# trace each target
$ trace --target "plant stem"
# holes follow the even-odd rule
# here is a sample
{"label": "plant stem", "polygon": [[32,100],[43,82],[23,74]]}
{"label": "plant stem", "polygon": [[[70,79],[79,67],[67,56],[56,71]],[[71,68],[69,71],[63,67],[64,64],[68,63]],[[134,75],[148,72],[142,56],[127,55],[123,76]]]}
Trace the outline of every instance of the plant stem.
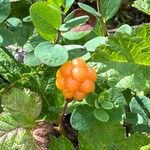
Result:
{"label": "plant stem", "polygon": [[105,36],[109,35],[108,34],[107,31],[106,22],[104,18],[103,17],[103,13],[102,12],[103,8],[102,7],[103,5],[102,0],[97,0],[97,9],[98,11],[101,15],[102,16],[98,19],[100,19],[101,27],[100,27],[102,31],[102,35]]}
{"label": "plant stem", "polygon": [[67,101],[66,100],[61,114],[61,115],[59,123],[59,129],[62,133],[63,131],[63,122],[65,113],[69,102]]}

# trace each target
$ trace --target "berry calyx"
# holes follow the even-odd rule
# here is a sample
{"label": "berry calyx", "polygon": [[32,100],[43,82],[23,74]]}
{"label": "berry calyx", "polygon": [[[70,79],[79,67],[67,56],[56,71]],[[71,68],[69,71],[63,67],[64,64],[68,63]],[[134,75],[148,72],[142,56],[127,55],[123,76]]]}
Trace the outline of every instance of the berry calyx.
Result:
{"label": "berry calyx", "polygon": [[88,93],[93,92],[94,92],[95,88],[96,75],[96,71],[87,65],[85,61],[83,59],[79,58],[75,59],[71,60],[73,61],[69,61],[62,65],[56,74],[56,86],[61,90],[63,94],[65,99],[68,100],[76,99],[77,101],[81,101],[85,98]]}

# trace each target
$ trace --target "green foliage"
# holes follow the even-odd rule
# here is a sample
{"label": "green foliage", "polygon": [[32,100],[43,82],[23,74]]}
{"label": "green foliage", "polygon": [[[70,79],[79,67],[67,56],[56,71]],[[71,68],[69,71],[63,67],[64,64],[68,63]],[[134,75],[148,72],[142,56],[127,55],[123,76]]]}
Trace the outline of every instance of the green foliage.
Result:
{"label": "green foliage", "polygon": [[68,140],[64,137],[57,138],[59,139],[53,137],[51,142],[50,149],[53,150],[57,150],[55,149],[59,150],[63,150],[61,149],[66,150],[74,150],[73,146],[69,140]]}
{"label": "green foliage", "polygon": [[98,124],[91,129],[85,132],[84,131],[80,131],[79,133],[80,149],[85,150],[93,150],[98,149],[103,150],[107,149],[108,150],[114,149],[117,150],[124,150],[128,149],[131,150],[135,150],[140,149],[143,145],[148,144],[150,139],[144,135],[137,135],[139,134],[132,135],[129,139],[125,139],[125,137],[123,136],[125,133],[124,129],[118,124],[105,123],[101,124],[103,123],[99,124],[98,126]]}
{"label": "green foliage", "polygon": [[66,22],[64,22],[66,23],[62,25],[65,30],[66,31],[73,27],[78,26],[76,25],[84,24],[89,18],[89,16],[81,16],[79,17],[78,17],[71,19]]}
{"label": "green foliage", "polygon": [[148,0],[135,0],[132,6],[147,14],[150,15],[150,1]]}
{"label": "green foliage", "polygon": [[97,60],[109,60],[119,62],[126,62],[133,63],[141,65],[150,65],[149,60],[149,44],[148,46],[149,34],[150,30],[149,25],[144,25],[137,28],[133,31],[132,31],[131,35],[125,33],[121,33],[119,32],[114,35],[109,36],[108,40],[108,44],[106,46],[102,46],[98,48],[97,52],[95,53],[93,57]]}
{"label": "green foliage", "polygon": [[15,43],[15,39],[13,33],[10,31],[4,28],[0,28],[0,36],[1,36],[3,40],[2,39],[2,44],[0,45],[4,46],[7,46]]}
{"label": "green foliage", "polygon": [[33,93],[28,90],[22,90],[16,88],[12,89],[2,96],[2,104],[4,112],[0,115],[0,144],[1,149],[12,149],[14,150],[19,148],[20,149],[25,150],[29,148],[30,149],[34,149],[35,147],[32,137],[32,136],[29,129],[33,129],[32,128],[35,124],[35,120],[39,115],[41,111],[41,100],[37,94]]}
{"label": "green foliage", "polygon": [[35,57],[34,52],[35,51],[32,51],[30,52],[25,56],[24,61],[25,64],[31,66],[37,66],[41,64],[41,62]]}
{"label": "green foliage", "polygon": [[41,62],[50,66],[58,66],[66,62],[68,58],[68,54],[66,50],[65,51],[64,47],[58,44],[54,45],[48,42],[46,42],[39,44],[35,49],[34,55],[35,53],[35,55]]}
{"label": "green foliage", "polygon": [[15,41],[16,41],[18,46],[22,46],[22,48],[24,44],[28,41],[30,37],[33,33],[33,27],[25,25],[24,25],[20,27],[17,27],[14,31]]}
{"label": "green foliage", "polygon": [[90,128],[95,125],[96,121],[93,117],[93,109],[92,107],[88,107],[88,105],[82,105],[78,107],[73,111],[71,118],[71,123],[74,128],[78,130],[86,130]]}
{"label": "green foliage", "polygon": [[150,125],[150,107],[149,109],[150,105],[150,99],[144,96],[137,97],[137,96],[133,98],[132,99],[130,103],[130,106],[131,112],[139,114],[142,118],[141,123],[144,124]]}
{"label": "green foliage", "polygon": [[98,108],[96,108],[94,111],[94,115],[99,121],[106,122],[109,120],[109,116],[105,110],[101,108],[96,109]]}
{"label": "green foliage", "polygon": [[11,6],[9,0],[0,0],[0,23],[2,23],[9,15],[11,8]]}
{"label": "green foliage", "polygon": [[100,3],[102,6],[101,5],[102,9],[102,16],[106,19],[104,20],[108,20],[114,16],[118,10],[121,4],[121,0],[114,0],[116,1],[110,0],[101,0],[101,3]]}
{"label": "green foliage", "polygon": [[100,14],[93,8],[92,7],[82,3],[78,3],[78,4],[80,7],[81,8],[86,11],[94,15],[94,16],[98,16],[98,17],[102,15]]}
{"label": "green foliage", "polygon": [[29,131],[21,127],[21,123],[20,125],[18,121],[19,118],[15,119],[13,115],[9,113],[4,113],[0,115],[0,148],[2,149],[6,149],[6,150],[10,149],[14,150],[18,149],[25,150],[29,149],[33,149],[35,148],[31,134]]}
{"label": "green foliage", "polygon": [[4,108],[4,112],[8,112],[12,114],[17,120],[20,124],[21,125],[27,127],[31,125],[32,127],[34,123],[36,118],[38,117],[41,111],[41,100],[39,96],[37,94],[33,93],[32,93],[28,90],[20,91],[22,90],[14,88],[12,89],[2,96],[2,105]]}
{"label": "green foliage", "polygon": [[[34,4],[33,1],[27,0],[16,1],[0,0],[0,105],[0,149],[9,150],[36,150],[38,145],[43,146],[43,142],[48,141],[51,150],[71,150],[75,149],[84,150],[148,150],[150,141],[150,101],[149,97],[150,91],[150,49],[149,45],[150,35],[150,24],[142,24],[134,29],[127,24],[122,24],[113,34],[105,34],[106,21],[110,20],[116,13],[120,6],[121,0],[105,0],[89,1],[95,4],[97,3],[97,8],[80,2],[77,6],[75,0],[36,0]],[[60,90],[56,88],[56,73],[60,66],[64,64],[67,60],[71,60],[78,57],[82,57],[97,73],[97,79],[95,85],[95,92],[87,94],[86,98],[81,103],[75,100],[69,103],[65,112],[64,109],[64,98]],[[135,0],[133,6],[149,14],[149,1]],[[48,124],[46,129],[39,124],[44,122]],[[73,10],[77,7],[81,8]],[[64,117],[62,111],[65,113]]]}
{"label": "green foliage", "polygon": [[98,46],[106,44],[107,40],[107,38],[105,37],[97,37],[95,38],[94,38],[91,40],[85,43],[84,46],[87,50],[88,51],[95,51]]}
{"label": "green foliage", "polygon": [[61,24],[61,12],[46,2],[39,2],[34,4],[33,4],[30,9],[30,12],[31,18],[39,34],[44,38],[52,42],[54,42],[54,41],[57,36],[58,30]]}
{"label": "green foliage", "polygon": [[9,18],[6,20],[6,24],[10,27],[15,27],[13,28],[18,27],[22,26],[22,22],[19,18],[11,17],[13,18]]}

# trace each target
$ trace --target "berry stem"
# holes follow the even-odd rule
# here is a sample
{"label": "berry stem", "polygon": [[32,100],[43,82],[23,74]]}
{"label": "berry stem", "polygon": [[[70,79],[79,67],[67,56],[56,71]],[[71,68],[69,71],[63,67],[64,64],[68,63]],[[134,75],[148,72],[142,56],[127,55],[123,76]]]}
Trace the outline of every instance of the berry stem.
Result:
{"label": "berry stem", "polygon": [[64,106],[59,120],[59,124],[56,130],[63,134],[65,133],[62,131],[64,131],[63,128],[63,122],[65,113],[69,102],[66,100],[65,101]]}

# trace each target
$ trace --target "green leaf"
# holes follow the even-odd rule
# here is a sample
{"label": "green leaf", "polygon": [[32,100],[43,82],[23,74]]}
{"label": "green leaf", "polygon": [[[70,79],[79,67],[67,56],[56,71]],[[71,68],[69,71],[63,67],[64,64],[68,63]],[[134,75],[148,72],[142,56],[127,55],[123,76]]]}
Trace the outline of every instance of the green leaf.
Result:
{"label": "green leaf", "polygon": [[122,144],[122,148],[121,146],[119,147],[123,150],[128,150],[126,149],[131,150],[138,150],[143,146],[149,144],[150,140],[149,136],[147,136],[143,134],[140,134],[137,133],[133,134],[128,140],[127,138],[126,144]]}
{"label": "green leaf", "polygon": [[29,38],[33,33],[33,27],[24,25],[20,27],[17,27],[14,32],[15,40],[19,46],[23,46],[29,39]]}
{"label": "green leaf", "polygon": [[103,91],[103,92],[99,94],[98,98],[98,102],[101,103],[105,101],[110,99],[110,92],[108,91]]}
{"label": "green leaf", "polygon": [[119,149],[118,146],[119,143],[124,143],[123,139],[124,140],[125,140],[124,135],[125,134],[124,130],[120,124],[105,123],[101,123],[96,125],[91,129],[90,130],[83,132],[85,131],[79,131],[79,149],[84,150],[113,150],[122,150],[121,148]]}
{"label": "green leaf", "polygon": [[95,102],[96,99],[97,101],[98,95],[95,93],[91,93],[87,95],[86,98],[86,102],[90,105],[94,106]]}
{"label": "green leaf", "polygon": [[31,22],[31,16],[27,16],[23,18],[22,21],[25,22]]}
{"label": "green leaf", "polygon": [[108,39],[106,38],[108,37],[104,37],[100,36],[95,38],[94,38],[91,40],[85,43],[84,46],[87,50],[88,51],[95,51],[97,47],[101,45],[105,45]]}
{"label": "green leaf", "polygon": [[64,2],[63,1],[65,0],[48,0],[47,2],[52,6],[58,8],[56,9],[60,9],[61,5],[62,7]]}
{"label": "green leaf", "polygon": [[142,147],[141,146],[140,150],[149,150],[150,148],[150,144],[147,145]]}
{"label": "green leaf", "polygon": [[7,46],[15,43],[15,41],[14,36],[12,32],[4,28],[0,28],[0,36],[3,38],[1,46],[2,45],[3,46]]}
{"label": "green leaf", "polygon": [[126,123],[135,124],[138,122],[138,115],[135,113],[130,112],[126,112],[126,115],[124,120]]}
{"label": "green leaf", "polygon": [[53,137],[51,139],[50,149],[53,150],[74,150],[72,143],[67,139],[65,137],[61,137],[57,138]]}
{"label": "green leaf", "polygon": [[89,16],[85,15],[86,16],[81,16],[68,20],[65,24],[66,29],[67,28],[71,28],[81,24],[84,24],[89,18]]}
{"label": "green leaf", "polygon": [[69,40],[78,40],[82,38],[91,32],[91,30],[87,30],[85,31],[69,31],[62,34],[63,37]]}
{"label": "green leaf", "polygon": [[59,45],[60,44],[52,45],[51,43],[47,42],[42,42],[44,43],[39,44],[35,49],[34,53],[35,55],[41,62],[50,66],[58,66],[62,64],[67,61],[68,57],[68,54],[66,50],[63,46]]}
{"label": "green leaf", "polygon": [[57,9],[51,5],[47,2],[38,2],[34,4],[33,4],[30,9],[30,13],[32,21],[40,35],[44,38],[52,42],[54,42],[54,40],[57,36],[57,33],[59,28],[61,24],[62,19],[61,18],[61,12]]}
{"label": "green leaf", "polygon": [[23,46],[24,49],[29,52],[34,50],[36,46],[38,46],[40,43],[45,42],[46,42],[46,40],[40,36],[36,35],[35,35],[31,37],[30,37],[26,44]]}
{"label": "green leaf", "polygon": [[79,4],[78,2],[79,7],[88,12],[94,15],[95,16],[101,17],[100,16],[102,15],[100,14],[92,7],[85,4],[79,2]]}
{"label": "green leaf", "polygon": [[97,107],[94,111],[94,115],[99,121],[106,122],[109,120],[109,116],[105,110],[101,108],[97,109]]}
{"label": "green leaf", "polygon": [[119,8],[121,4],[121,0],[114,0],[116,1],[112,0],[102,0],[102,7],[101,5],[102,9],[102,16],[106,19],[104,20],[109,20],[110,19],[115,15]]}
{"label": "green leaf", "polygon": [[31,149],[35,149],[35,145],[34,145],[31,133],[25,129],[24,130],[18,122],[17,123],[18,119],[15,119],[12,114],[8,113],[3,113],[1,114],[0,115],[0,149],[3,150],[7,150],[9,149],[14,150],[18,149],[23,150]]}
{"label": "green leaf", "polygon": [[125,24],[121,26],[117,29],[116,33],[117,32],[126,33],[128,34],[131,34],[132,30],[132,27],[128,26],[130,25]]}
{"label": "green leaf", "polygon": [[94,117],[93,112],[93,108],[88,106],[89,105],[80,105],[82,106],[78,106],[73,112],[71,116],[71,123],[72,127],[78,130],[86,130],[90,129],[94,124],[95,126],[96,120]]}
{"label": "green leaf", "polygon": [[87,131],[79,131],[79,149],[84,150],[138,150],[143,146],[149,144],[150,139],[147,135],[137,134],[137,133],[132,135],[128,138],[125,138],[125,132],[123,126],[118,123],[100,123],[96,125],[91,129]]}
{"label": "green leaf", "polygon": [[65,14],[67,12],[74,2],[76,0],[65,0],[64,4],[65,2]]}
{"label": "green leaf", "polygon": [[11,17],[13,18],[9,18],[6,20],[6,24],[10,27],[18,27],[22,26],[22,22],[19,18]]}
{"label": "green leaf", "polygon": [[149,15],[150,15],[150,0],[135,0],[132,6],[145,13]]}
{"label": "green leaf", "polygon": [[3,38],[0,34],[0,44],[1,46],[3,42]]}
{"label": "green leaf", "polygon": [[119,89],[124,89],[131,88],[132,90],[132,88],[134,85],[133,86],[134,82],[134,75],[129,75],[131,76],[126,76],[119,81],[116,85],[116,87],[121,88]]}
{"label": "green leaf", "polygon": [[86,54],[87,52],[84,48],[83,46],[79,45],[63,45],[64,48],[68,51],[69,59],[71,59],[71,60],[82,56]]}
{"label": "green leaf", "polygon": [[143,124],[145,124],[150,125],[150,99],[144,96],[137,96],[133,98],[132,99],[130,103],[130,106],[131,112],[136,113],[141,115],[143,119]]}
{"label": "green leaf", "polygon": [[109,110],[113,108],[114,106],[112,102],[108,101],[105,101],[101,103],[101,107],[105,108],[103,109],[108,109]]}
{"label": "green leaf", "polygon": [[128,62],[134,64],[141,65],[145,65],[150,66],[150,47],[148,43],[149,43],[150,33],[150,25],[146,24],[139,27],[132,31],[131,35],[124,33],[117,33],[114,35],[109,36],[107,45],[98,47],[97,50],[93,56],[93,59],[96,61],[113,61],[123,63]]}
{"label": "green leaf", "polygon": [[33,51],[29,52],[29,53],[25,55],[24,60],[24,64],[31,66],[37,66],[41,64],[41,62],[35,57],[34,52],[35,51]]}
{"label": "green leaf", "polygon": [[2,23],[9,15],[11,8],[10,1],[8,0],[0,0],[0,23]]}
{"label": "green leaf", "polygon": [[40,97],[36,94],[27,90],[22,91],[22,90],[15,88],[12,89],[7,92],[7,93],[2,96],[2,105],[4,109],[5,112],[8,112],[13,114],[14,118],[16,118],[19,123],[23,126],[27,127],[28,126],[33,126],[35,124],[35,120],[39,115],[41,111],[41,101]]}
{"label": "green leaf", "polygon": [[95,100],[95,107],[98,109],[100,109],[100,103],[99,105],[98,100]]}

